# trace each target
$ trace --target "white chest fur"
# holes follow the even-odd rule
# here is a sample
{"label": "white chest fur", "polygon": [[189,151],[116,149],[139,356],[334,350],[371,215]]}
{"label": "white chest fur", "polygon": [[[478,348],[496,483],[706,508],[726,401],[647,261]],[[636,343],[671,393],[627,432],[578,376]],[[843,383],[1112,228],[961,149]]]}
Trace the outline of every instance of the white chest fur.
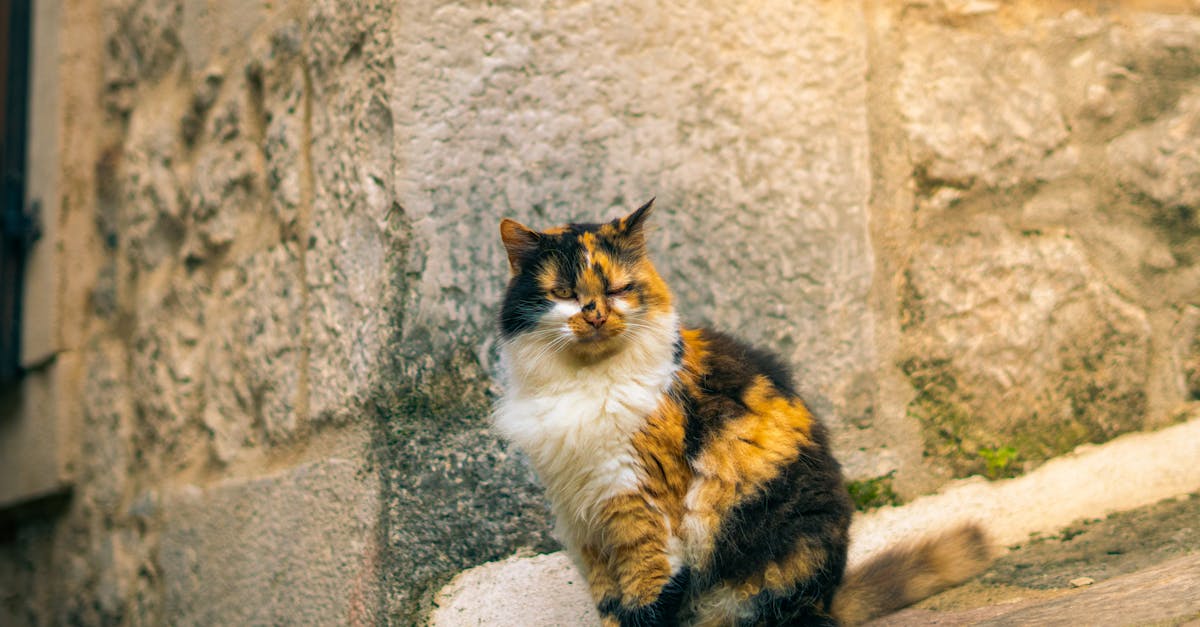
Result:
{"label": "white chest fur", "polygon": [[494,419],[499,432],[528,454],[547,490],[561,529],[573,536],[586,532],[602,504],[615,496],[637,490],[642,473],[631,441],[657,407],[674,376],[673,350],[678,331],[674,315],[665,315],[652,326],[638,334],[623,351],[595,364],[581,365],[562,353],[547,354],[531,341],[518,337],[504,346],[503,380],[505,391],[495,408]]}

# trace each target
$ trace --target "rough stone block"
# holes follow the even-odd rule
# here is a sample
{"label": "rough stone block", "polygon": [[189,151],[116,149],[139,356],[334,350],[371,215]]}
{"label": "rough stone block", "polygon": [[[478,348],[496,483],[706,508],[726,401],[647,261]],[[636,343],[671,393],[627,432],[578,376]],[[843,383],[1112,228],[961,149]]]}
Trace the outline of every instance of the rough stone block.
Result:
{"label": "rough stone block", "polygon": [[124,370],[129,358],[124,346],[116,342],[109,342],[93,346],[84,352],[84,397],[88,401],[81,404],[83,422],[79,439],[79,455],[76,462],[78,486],[75,497],[104,512],[114,512],[119,510],[129,484],[132,455],[130,444],[133,404]]}
{"label": "rough stone block", "polygon": [[309,409],[315,420],[341,415],[365,402],[390,357],[400,313],[398,307],[405,284],[403,257],[409,233],[391,218],[401,213],[393,188],[393,120],[389,103],[393,56],[387,36],[390,8],[379,3],[314,2],[307,17],[305,59],[311,75],[311,99],[320,105],[311,110],[312,205],[306,255],[306,285],[309,297],[307,314],[311,343]]}
{"label": "rough stone block", "polygon": [[[158,78],[168,70],[177,58],[180,50],[180,32],[183,15],[183,0],[113,0],[106,3],[104,15],[105,48],[109,62],[104,65],[109,89],[124,89],[141,80]],[[133,104],[132,99],[124,98],[120,102],[128,107]]]}
{"label": "rough stone block", "polygon": [[231,138],[225,142],[202,152],[193,167],[191,193],[188,203],[188,222],[200,239],[199,246],[191,246],[192,263],[213,253],[229,247],[238,237],[254,230],[271,231],[255,223],[259,218],[260,190],[263,183],[259,166],[260,149],[251,138]]}
{"label": "rough stone block", "polygon": [[1200,235],[1200,140],[1200,89],[1180,99],[1174,110],[1147,125],[1132,130],[1115,139],[1108,145],[1107,156],[1121,182],[1136,194],[1146,197],[1161,207],[1160,212],[1162,219]]}
{"label": "rough stone block", "polygon": [[1056,80],[1043,52],[1019,34],[1004,38],[997,33],[980,34],[947,26],[920,24],[907,29],[897,96],[909,140],[911,157],[920,186],[967,188],[978,182],[988,186],[1007,186],[1053,178],[1074,166],[1074,157],[1066,148],[1068,131],[1055,90]]}
{"label": "rough stone block", "polygon": [[155,107],[139,107],[130,116],[128,133],[124,139],[118,187],[122,206],[118,213],[120,238],[129,245],[122,250],[138,269],[155,268],[174,258],[185,236],[186,190],[187,181],[175,167],[184,162],[184,144],[177,130],[178,122],[190,108],[188,93],[173,92],[159,99]]}
{"label": "rough stone block", "polygon": [[181,0],[181,17],[177,36],[188,65],[195,70],[203,70],[215,60],[243,47],[253,34],[270,16],[272,9],[278,10],[287,6],[289,1],[253,0]]}
{"label": "rough stone block", "polygon": [[[499,562],[489,563],[463,573],[439,592],[436,602],[437,608],[430,617],[430,624],[439,627],[450,627],[466,625],[512,625],[515,617],[521,617],[526,625],[583,625],[598,624],[600,619],[588,589],[586,578],[579,572],[564,552],[526,558],[515,557]],[[543,598],[546,603],[536,603]]]}
{"label": "rough stone block", "polygon": [[171,284],[176,277],[167,265],[147,276],[138,297],[143,301],[139,307],[137,325],[130,337],[129,390],[134,402],[134,447],[144,451],[141,461],[156,465],[161,462],[173,466],[182,462],[181,454],[194,445],[204,400],[204,380],[206,369],[204,314],[207,290],[194,279]]}
{"label": "rough stone block", "polygon": [[1200,71],[1200,15],[1191,14],[1142,12],[1131,16],[1130,29],[1133,34],[1130,44],[1131,53],[1142,61],[1137,67],[1148,75],[1156,76],[1167,81],[1186,81],[1195,77]]}
{"label": "rough stone block", "polygon": [[303,45],[301,27],[297,20],[289,20],[276,28],[246,68],[246,74],[261,85],[262,113],[264,120],[262,147],[270,209],[288,233],[298,233],[301,206],[306,200],[306,169],[307,109],[310,105],[301,55]]}
{"label": "rough stone block", "polygon": [[[982,219],[969,230],[921,245],[907,271],[907,292],[902,314],[906,332],[903,368],[917,391],[908,411],[925,427],[926,453],[947,464],[959,475],[974,473],[1003,474],[1019,470],[1021,461],[1040,461],[1086,442],[1098,442],[1140,427],[1145,418],[1147,369],[1151,334],[1145,312],[1122,298],[1104,283],[1073,239],[1063,232],[1013,234],[996,219]],[[1010,446],[1018,458],[1007,461],[995,456]]]}
{"label": "rough stone block", "polygon": [[[409,414],[383,414],[374,435],[374,462],[381,488],[380,535],[383,546],[380,552],[380,584],[387,613],[401,624],[418,624],[431,608],[435,590],[465,567],[504,557],[520,549],[546,551],[558,547],[549,537],[550,513],[539,491],[533,488],[533,473],[524,459],[515,455],[484,428],[465,430],[459,425],[437,427],[433,416],[419,414],[438,410],[409,405]],[[469,418],[450,415],[445,422]]]}
{"label": "rough stone block", "polygon": [[376,621],[377,604],[375,534],[378,513],[377,482],[356,462],[334,457],[321,462],[305,464],[272,476],[224,482],[207,488],[184,486],[165,496],[158,565],[165,596],[164,615],[179,625],[322,624],[369,624]]}
{"label": "rough stone block", "polygon": [[1180,321],[1175,327],[1175,344],[1174,349],[1175,357],[1181,365],[1183,394],[1189,401],[1200,401],[1200,307],[1194,306],[1188,306],[1180,317]]}
{"label": "rough stone block", "polygon": [[248,258],[245,263],[224,270],[217,276],[214,296],[209,307],[206,338],[208,367],[205,382],[204,424],[211,433],[214,455],[223,462],[231,461],[242,449],[250,446],[294,441],[299,429],[306,426],[297,407],[304,361],[302,330],[303,313],[299,261],[293,248],[281,245]]}

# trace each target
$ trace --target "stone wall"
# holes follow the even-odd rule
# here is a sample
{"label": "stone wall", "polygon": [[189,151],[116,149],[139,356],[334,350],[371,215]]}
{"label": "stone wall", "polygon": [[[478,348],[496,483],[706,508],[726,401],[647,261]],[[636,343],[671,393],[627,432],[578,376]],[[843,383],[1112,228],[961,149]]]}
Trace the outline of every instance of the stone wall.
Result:
{"label": "stone wall", "polygon": [[1075,10],[1044,10],[1031,15],[1033,3],[979,15],[923,9],[887,15],[904,26],[876,34],[881,45],[896,46],[888,81],[877,92],[895,126],[880,123],[880,137],[895,137],[876,156],[896,175],[877,175],[872,216],[881,216],[888,232],[877,239],[897,252],[887,260],[898,332],[894,358],[913,393],[904,410],[921,424],[925,454],[957,474],[985,471],[990,454],[1007,447],[1019,456],[1010,472],[1089,442],[1104,441],[1121,432],[1164,424],[1181,401],[1197,399],[1180,374],[1195,334],[1200,218],[1188,191],[1199,179],[1200,18],[1138,11],[1090,14]]}
{"label": "stone wall", "polygon": [[651,250],[675,291],[685,320],[716,324],[779,352],[796,368],[804,394],[832,427],[850,478],[890,480],[902,498],[931,490],[952,476],[1017,473],[1079,444],[1168,424],[1200,391],[1200,5],[1185,1],[1126,1],[1087,11],[1056,2],[863,2],[454,4],[369,0],[62,0],[60,266],[59,410],[74,427],[72,492],[33,512],[6,516],[0,534],[0,623],[238,624],[283,622],[412,624],[426,615],[435,589],[460,569],[520,551],[551,550],[546,511],[528,465],[487,430],[497,339],[492,322],[507,273],[495,226],[506,215],[534,226],[611,217],[658,196]]}

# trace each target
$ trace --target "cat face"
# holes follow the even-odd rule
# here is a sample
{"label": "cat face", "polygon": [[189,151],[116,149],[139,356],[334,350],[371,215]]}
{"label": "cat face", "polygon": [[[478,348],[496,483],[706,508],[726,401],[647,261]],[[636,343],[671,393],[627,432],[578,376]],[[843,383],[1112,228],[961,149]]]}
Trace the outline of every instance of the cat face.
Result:
{"label": "cat face", "polygon": [[670,293],[647,257],[642,225],[651,212],[652,200],[628,216],[603,224],[573,224],[538,232],[509,219],[502,220],[500,227],[512,274],[500,315],[501,335],[507,339],[529,334],[546,343],[550,350],[567,350],[582,356],[600,356],[619,349],[640,328],[657,315],[670,312]]}

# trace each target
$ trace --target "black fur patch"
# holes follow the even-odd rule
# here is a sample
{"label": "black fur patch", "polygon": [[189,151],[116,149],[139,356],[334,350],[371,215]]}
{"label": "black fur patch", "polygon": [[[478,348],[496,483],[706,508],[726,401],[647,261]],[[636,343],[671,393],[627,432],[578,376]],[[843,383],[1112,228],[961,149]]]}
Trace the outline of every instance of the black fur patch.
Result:
{"label": "black fur patch", "polygon": [[600,614],[614,616],[623,627],[673,627],[679,625],[679,612],[684,596],[690,585],[691,569],[685,568],[673,576],[664,587],[655,601],[645,606],[634,608],[628,608],[621,605],[617,598],[606,598],[597,606]]}
{"label": "black fur patch", "polygon": [[[535,271],[525,270],[511,279],[499,316],[499,326],[502,337],[509,338],[535,327],[538,321],[553,305],[538,285]],[[540,264],[530,264],[535,267]]]}
{"label": "black fur patch", "polygon": [[597,247],[603,252],[613,259],[620,263],[631,264],[636,262],[645,253],[640,248],[631,246],[621,242],[608,238],[598,237]]}
{"label": "black fur patch", "polygon": [[828,612],[828,608],[812,601],[811,594],[799,590],[789,594],[779,594],[772,592],[767,592],[757,595],[752,601],[755,610],[753,619],[740,623],[746,627],[793,626],[818,627],[838,627],[838,622]]}
{"label": "black fur patch", "polygon": [[762,374],[785,396],[796,397],[791,370],[773,353],[754,347],[721,332],[705,329],[702,338],[707,341],[711,364],[707,379],[714,393],[732,394],[740,398],[745,389],[752,383],[755,376]]}
{"label": "black fur patch", "polygon": [[843,483],[839,465],[828,451],[824,428],[814,422],[813,443],[803,449],[798,458],[780,470],[778,475],[763,485],[758,493],[733,508],[724,520],[714,543],[714,552],[705,579],[709,581],[740,581],[762,571],[769,564],[789,556],[799,540],[819,556],[815,574],[788,595],[763,599],[775,612],[784,612],[787,607],[817,606],[825,609],[840,582],[845,567],[848,538],[847,530],[853,507]]}
{"label": "black fur patch", "polygon": [[520,272],[511,279],[500,311],[499,324],[502,337],[509,338],[535,327],[542,316],[553,307],[553,303],[542,290],[538,278],[548,264],[558,264],[560,275],[572,286],[581,270],[580,264],[582,260],[581,247],[574,235],[567,233],[562,235],[544,235],[538,239],[538,247],[521,266]]}
{"label": "black fur patch", "polygon": [[790,397],[796,397],[789,369],[774,355],[748,345],[720,332],[704,329],[701,333],[701,339],[707,342],[707,353],[700,380],[702,398],[684,408],[688,411],[685,429],[685,456],[693,460],[703,449],[708,437],[719,430],[724,424],[745,414],[746,408],[740,400],[758,375],[765,376],[780,393]]}

